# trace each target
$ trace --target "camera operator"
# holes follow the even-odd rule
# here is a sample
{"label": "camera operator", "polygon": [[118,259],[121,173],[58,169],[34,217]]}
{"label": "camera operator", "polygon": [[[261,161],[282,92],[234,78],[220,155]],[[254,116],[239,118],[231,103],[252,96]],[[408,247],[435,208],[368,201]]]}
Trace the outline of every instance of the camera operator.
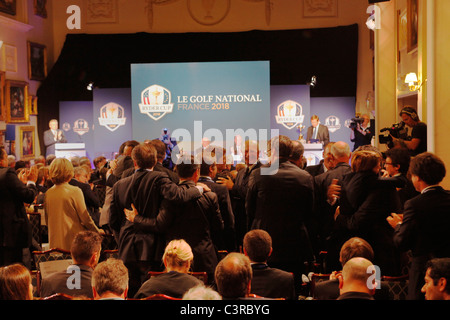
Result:
{"label": "camera operator", "polygon": [[350,124],[351,134],[350,138],[353,143],[354,141],[354,146],[353,151],[359,147],[365,145],[370,145],[372,139],[375,134],[370,125],[370,119],[369,115],[365,114],[360,118],[352,119],[352,123]]}
{"label": "camera operator", "polygon": [[410,150],[412,156],[414,156],[427,151],[427,126],[424,122],[420,121],[419,117],[416,111],[410,106],[406,106],[401,110],[400,115],[403,121],[406,125],[408,130],[406,139],[397,138],[392,136],[394,146],[397,145],[403,145]]}

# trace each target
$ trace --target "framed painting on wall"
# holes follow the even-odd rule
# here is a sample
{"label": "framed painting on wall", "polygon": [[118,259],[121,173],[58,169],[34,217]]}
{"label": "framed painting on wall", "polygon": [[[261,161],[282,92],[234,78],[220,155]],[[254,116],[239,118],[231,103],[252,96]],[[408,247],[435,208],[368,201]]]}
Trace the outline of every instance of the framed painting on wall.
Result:
{"label": "framed painting on wall", "polygon": [[35,127],[33,126],[20,126],[19,129],[19,133],[20,155],[20,159],[24,159],[33,158],[35,157]]}
{"label": "framed painting on wall", "polygon": [[29,110],[29,115],[38,115],[38,111],[37,96],[31,95],[29,95],[29,104],[28,102]]}
{"label": "framed painting on wall", "polygon": [[416,50],[418,45],[418,0],[408,0],[407,7],[407,48],[408,54]]}
{"label": "framed painting on wall", "polygon": [[0,12],[2,12],[6,13],[10,15],[16,15],[17,5],[16,0],[0,0]]}
{"label": "framed painting on wall", "polygon": [[5,121],[6,112],[5,109],[6,102],[5,101],[5,72],[0,71],[0,121]]}
{"label": "framed painting on wall", "polygon": [[28,95],[28,82],[9,80],[5,80],[6,112],[6,123],[20,123],[29,122]]}
{"label": "framed painting on wall", "polygon": [[34,80],[41,81],[45,79],[47,75],[47,54],[46,47],[47,46],[31,42],[28,42],[28,71],[30,80]]}

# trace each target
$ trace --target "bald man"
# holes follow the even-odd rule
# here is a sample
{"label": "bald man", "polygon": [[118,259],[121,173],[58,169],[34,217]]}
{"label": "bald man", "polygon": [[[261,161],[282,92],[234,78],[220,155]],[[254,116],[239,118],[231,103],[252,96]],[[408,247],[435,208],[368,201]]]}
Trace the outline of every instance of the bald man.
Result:
{"label": "bald man", "polygon": [[376,271],[376,267],[367,259],[360,257],[355,257],[346,262],[343,268],[342,273],[338,278],[339,282],[340,295],[337,300],[374,300],[373,296],[378,285],[373,281],[377,276]]}

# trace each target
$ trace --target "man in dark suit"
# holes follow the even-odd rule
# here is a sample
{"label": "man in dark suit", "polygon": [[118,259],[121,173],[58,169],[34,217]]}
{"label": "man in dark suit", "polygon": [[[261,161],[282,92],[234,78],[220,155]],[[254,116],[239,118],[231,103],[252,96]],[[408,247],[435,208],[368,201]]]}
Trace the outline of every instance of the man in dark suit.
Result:
{"label": "man in dark suit", "polygon": [[[135,214],[136,211],[126,213],[128,219],[134,223],[135,227],[152,232],[158,232],[163,234],[167,242],[176,239],[184,239],[190,246],[194,255],[192,270],[207,273],[209,281],[213,280],[214,271],[218,261],[217,250],[216,248],[220,237],[223,231],[223,222],[218,203],[217,196],[214,192],[205,192],[200,197],[183,203],[167,200],[163,200],[158,216],[154,219]],[[185,156],[180,158],[177,164],[177,171],[180,178],[179,188],[187,191],[195,188],[200,174],[200,165],[194,163],[194,156]]]}
{"label": "man in dark suit", "polygon": [[318,251],[328,251],[327,264],[330,269],[325,271],[328,272],[340,268],[339,258],[340,244],[337,245],[329,238],[334,224],[334,214],[338,204],[340,185],[345,175],[351,172],[350,162],[351,154],[350,148],[348,144],[342,141],[338,141],[332,145],[330,150],[334,165],[333,169],[319,175],[314,178],[315,188],[315,199],[316,203],[314,219],[318,228]]}
{"label": "man in dark suit", "polygon": [[234,181],[234,183],[230,177],[219,177],[217,183],[226,185],[229,191],[233,211],[235,218],[236,242],[238,249],[242,244],[243,238],[250,227],[245,206],[248,187],[248,181],[251,173],[260,167],[262,167],[258,157],[259,153],[259,146],[257,141],[251,140],[246,140],[245,143],[244,158],[246,166],[244,169],[239,170]]}
{"label": "man in dark suit", "polygon": [[234,229],[235,221],[228,190],[226,186],[216,183],[213,179],[217,173],[217,167],[215,158],[203,155],[200,169],[200,176],[198,181],[208,186],[217,196],[221,215],[224,222],[224,230],[222,236],[220,237],[219,250],[226,250],[229,252],[235,251],[236,249],[235,231]]}
{"label": "man in dark suit", "polygon": [[157,152],[157,162],[153,170],[165,172],[174,183],[178,183],[179,182],[179,178],[177,174],[177,173],[170,169],[163,166],[163,162],[166,156],[166,147],[165,143],[158,139],[154,139],[148,142],[149,143],[154,146]]}
{"label": "man in dark suit", "polygon": [[165,173],[152,170],[156,163],[156,150],[152,145],[143,143],[134,148],[131,155],[136,171],[132,176],[118,180],[113,187],[113,194],[110,207],[110,217],[109,226],[117,236],[118,242],[119,258],[123,260],[130,272],[130,294],[134,295],[151,268],[156,271],[161,270],[161,259],[166,245],[165,240],[162,236],[148,231],[127,220],[124,213],[124,209],[131,209],[132,203],[143,218],[155,218],[158,214],[161,204],[164,199],[183,202],[200,197],[203,190],[202,186],[188,189],[179,187],[171,181]]}
{"label": "man in dark suit", "polygon": [[[314,192],[313,177],[289,161],[292,150],[292,143],[290,138],[280,135],[271,140],[270,162],[272,166],[268,169],[273,171],[267,172],[261,167],[251,173],[248,184],[248,191],[246,201],[246,207],[251,229],[264,229],[271,235],[273,242],[273,252],[268,262],[271,266],[293,273],[296,278],[296,284],[301,284],[301,274],[305,272],[305,264],[314,260],[308,231],[306,225],[312,214],[314,202]],[[278,162],[278,169],[271,170]],[[298,294],[301,288],[296,288]]]}
{"label": "man in dark suit", "polygon": [[284,298],[287,300],[295,300],[295,290],[293,274],[279,269],[269,267],[267,261],[272,252],[272,240],[270,236],[266,231],[256,229],[250,231],[245,235],[243,245],[244,243],[243,250],[245,255],[248,256],[252,264],[253,275],[251,283],[251,293],[264,297],[271,298]]}
{"label": "man in dark suit", "polygon": [[[76,235],[72,242],[71,251],[72,260],[73,264],[69,267],[72,272],[67,272],[66,270],[59,272],[55,272],[42,280],[40,295],[41,298],[47,297],[57,293],[63,293],[72,296],[84,296],[89,298],[93,298],[91,279],[93,271],[99,260],[101,251],[102,237],[98,233],[89,231],[83,231]],[[79,283],[73,280],[74,271],[79,271]],[[68,283],[73,284],[73,287],[69,287]]]}
{"label": "man in dark suit", "polygon": [[67,141],[64,134],[63,130],[59,129],[58,128],[58,120],[54,119],[52,119],[49,123],[49,129],[45,131],[44,132],[43,136],[44,142],[44,144],[46,148],[46,156],[50,155],[51,154],[55,154],[55,144],[58,143],[66,143]]}
{"label": "man in dark suit", "polygon": [[37,189],[35,184],[38,174],[38,169],[34,166],[30,169],[24,169],[18,176],[14,169],[8,167],[7,153],[3,147],[0,147],[0,266],[10,265],[17,262],[22,264],[23,248],[31,247],[31,227],[25,210],[24,203],[32,203],[37,195]]}
{"label": "man in dark suit", "polygon": [[423,153],[412,158],[410,165],[410,172],[414,186],[421,194],[405,202],[403,216],[394,214],[386,219],[394,229],[394,241],[397,247],[403,251],[411,250],[412,256],[411,266],[409,274],[408,300],[418,300],[424,298],[421,289],[424,283],[426,261],[432,258],[450,257],[450,239],[447,234],[450,229],[450,191],[445,190],[439,185],[447,173],[445,165],[441,159],[432,153]]}
{"label": "man in dark suit", "polygon": [[330,142],[329,131],[327,126],[323,125],[320,124],[319,118],[316,114],[311,117],[311,125],[307,130],[307,136],[306,141],[309,143],[321,143],[325,146],[326,145]]}
{"label": "man in dark suit", "polygon": [[90,185],[88,182],[88,173],[85,168],[81,167],[74,167],[74,177],[69,182],[69,184],[78,187],[82,190],[86,206],[90,215],[97,226],[100,227],[99,222],[100,216],[100,212],[99,210],[100,206],[100,202],[99,198],[96,193],[92,190]]}

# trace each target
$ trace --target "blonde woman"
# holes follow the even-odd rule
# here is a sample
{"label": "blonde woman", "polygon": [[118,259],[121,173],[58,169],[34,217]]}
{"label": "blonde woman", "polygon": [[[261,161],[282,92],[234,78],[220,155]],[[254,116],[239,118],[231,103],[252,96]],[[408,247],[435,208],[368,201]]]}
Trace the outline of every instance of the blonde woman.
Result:
{"label": "blonde woman", "polygon": [[45,210],[45,216],[48,228],[49,236],[49,244],[50,248],[58,248],[70,251],[72,240],[78,232],[89,230],[98,232],[104,234],[103,230],[98,228],[90,216],[85,204],[83,193],[80,188],[73,186],[68,183],[74,175],[74,171],[72,163],[68,160],[64,158],[57,158],[51,164],[49,170],[49,176],[54,185],[45,194],[44,206]]}
{"label": "blonde woman", "polygon": [[193,260],[193,255],[192,250],[188,243],[184,240],[173,240],[167,245],[162,259],[165,267],[166,272],[160,275],[152,277],[144,283],[135,295],[136,300],[156,294],[162,294],[181,299],[186,292],[193,287],[203,284],[200,280],[188,274]]}

